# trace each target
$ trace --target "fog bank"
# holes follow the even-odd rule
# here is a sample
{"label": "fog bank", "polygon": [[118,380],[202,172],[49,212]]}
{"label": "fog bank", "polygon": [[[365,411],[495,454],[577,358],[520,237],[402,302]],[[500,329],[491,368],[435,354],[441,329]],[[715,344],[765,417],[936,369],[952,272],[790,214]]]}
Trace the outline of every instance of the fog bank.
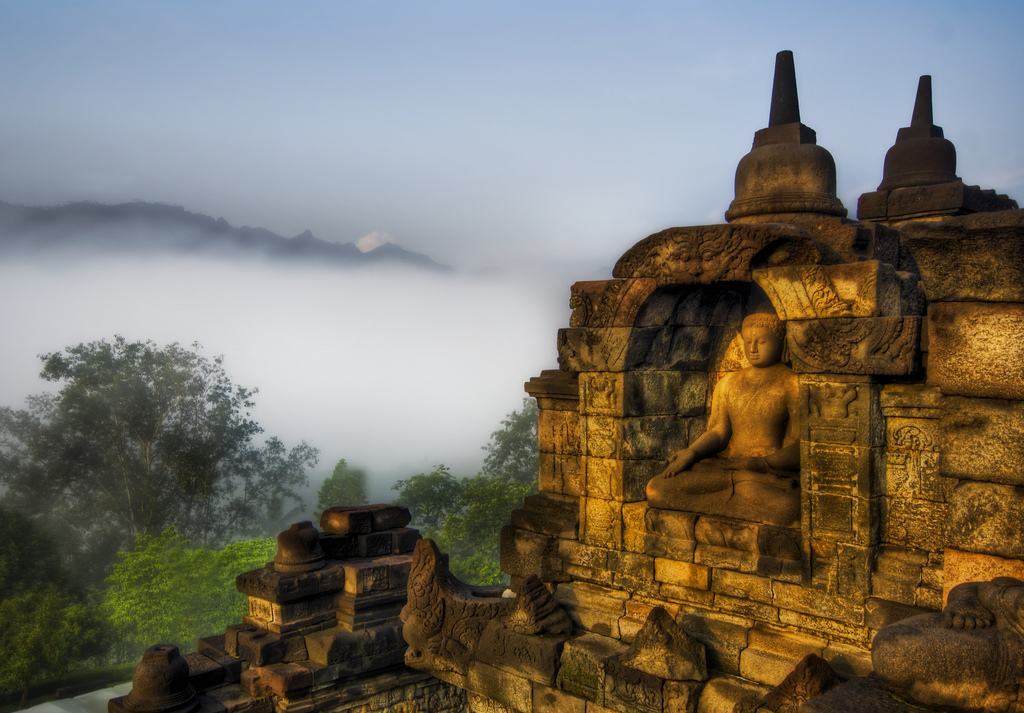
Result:
{"label": "fog bank", "polygon": [[277,435],[289,446],[305,439],[322,450],[318,476],[329,473],[340,457],[369,470],[373,499],[391,499],[390,483],[445,462],[459,475],[475,473],[482,461],[482,448],[505,415],[522,404],[524,382],[544,369],[556,368],[555,330],[568,324],[569,285],[577,279],[593,279],[594,269],[552,269],[504,275],[438,275],[410,269],[345,270],[177,258],[154,260],[97,260],[55,266],[17,260],[0,266],[0,292],[9,308],[4,311],[0,349],[0,404],[21,408],[27,395],[55,387],[38,378],[41,354],[119,334],[130,340],[152,340],[160,344],[200,342],[206,356],[224,355],[225,369],[236,385],[259,388],[254,416],[269,435]]}

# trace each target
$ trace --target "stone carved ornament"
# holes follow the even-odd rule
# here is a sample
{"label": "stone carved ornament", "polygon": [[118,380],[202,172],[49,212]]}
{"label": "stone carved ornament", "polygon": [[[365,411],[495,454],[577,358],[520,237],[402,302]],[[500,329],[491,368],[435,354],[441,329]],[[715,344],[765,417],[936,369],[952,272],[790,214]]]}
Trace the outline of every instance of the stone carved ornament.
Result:
{"label": "stone carved ornament", "polygon": [[420,540],[415,546],[408,587],[408,601],[401,613],[404,637],[409,646],[404,662],[412,668],[423,670],[450,671],[465,675],[484,630],[493,619],[502,618],[506,628],[521,634],[568,634],[571,630],[570,620],[538,578],[533,574],[514,589],[515,597],[501,596],[502,587],[473,587],[457,579],[449,570],[432,540]]}
{"label": "stone carved ornament", "polygon": [[637,243],[620,258],[613,271],[615,278],[654,277],[659,284],[710,284],[725,281],[750,281],[752,268],[787,265],[804,265],[832,262],[836,259],[827,248],[816,241],[806,232],[792,225],[718,225],[672,228],[652,235]]}

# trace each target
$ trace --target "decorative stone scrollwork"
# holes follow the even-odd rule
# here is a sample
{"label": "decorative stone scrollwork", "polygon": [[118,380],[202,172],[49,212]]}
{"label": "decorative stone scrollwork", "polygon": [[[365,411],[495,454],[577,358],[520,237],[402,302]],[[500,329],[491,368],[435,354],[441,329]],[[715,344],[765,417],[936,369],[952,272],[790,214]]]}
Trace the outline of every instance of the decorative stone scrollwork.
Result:
{"label": "decorative stone scrollwork", "polygon": [[562,635],[571,632],[571,623],[566,613],[556,603],[547,589],[535,575],[529,577],[516,588],[512,597],[502,594],[502,587],[473,587],[457,579],[449,570],[435,544],[429,540],[421,540],[415,547],[408,587],[408,601],[401,614],[404,637],[409,646],[404,661],[410,667],[423,670],[450,671],[465,675],[485,629],[495,620],[503,620],[506,628],[518,634]]}

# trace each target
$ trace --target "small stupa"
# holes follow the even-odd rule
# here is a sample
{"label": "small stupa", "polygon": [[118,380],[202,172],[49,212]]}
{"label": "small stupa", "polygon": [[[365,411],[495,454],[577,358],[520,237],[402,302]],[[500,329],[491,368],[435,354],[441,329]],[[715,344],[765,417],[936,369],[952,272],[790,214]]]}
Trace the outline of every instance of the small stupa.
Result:
{"label": "small stupa", "polygon": [[846,217],[847,211],[836,195],[836,165],[831,154],[816,143],[816,132],[801,122],[799,108],[793,54],[789,49],[777,53],[768,127],[755,132],[752,150],[742,158],[737,167],[735,181],[735,197],[724,217],[731,223],[777,222],[798,217]]}
{"label": "small stupa", "polygon": [[910,220],[937,220],[943,217],[973,213],[1018,209],[1016,201],[994,191],[966,185],[956,174],[956,151],[953,143],[944,137],[943,129],[934,124],[931,75],[924,75],[920,77],[910,126],[898,129],[896,141],[885,155],[882,181],[875,192],[862,194],[858,204],[858,219],[889,223],[898,223]]}

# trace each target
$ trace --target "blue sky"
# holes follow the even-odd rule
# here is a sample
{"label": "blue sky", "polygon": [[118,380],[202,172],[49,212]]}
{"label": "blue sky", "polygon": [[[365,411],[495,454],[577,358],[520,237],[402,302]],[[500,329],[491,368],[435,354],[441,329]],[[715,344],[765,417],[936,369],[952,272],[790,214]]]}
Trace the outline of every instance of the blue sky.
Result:
{"label": "blue sky", "polygon": [[375,231],[459,268],[577,262],[608,265],[637,239],[670,225],[719,222],[731,199],[735,165],[767,120],[774,56],[782,48],[795,53],[803,119],[837,159],[840,197],[854,214],[857,195],[878,185],[884,153],[910,117],[918,75],[933,74],[936,121],[959,149],[959,174],[968,182],[1024,198],[1024,153],[1018,127],[1024,110],[1024,4],[1016,2],[719,2],[404,2],[128,1],[0,0],[0,200],[43,205],[81,199],[111,202],[139,199],[164,202],[291,236],[310,228],[321,239],[348,242]]}

